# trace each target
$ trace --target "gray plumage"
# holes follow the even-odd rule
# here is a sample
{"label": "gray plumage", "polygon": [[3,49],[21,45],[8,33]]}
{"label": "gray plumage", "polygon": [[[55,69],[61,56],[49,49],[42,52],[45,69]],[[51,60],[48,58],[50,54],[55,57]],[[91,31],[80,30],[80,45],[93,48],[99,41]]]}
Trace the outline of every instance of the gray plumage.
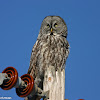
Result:
{"label": "gray plumage", "polygon": [[[63,69],[65,68],[65,63],[69,53],[69,44],[67,40],[66,41],[67,35],[67,27],[64,21],[61,17],[57,16],[48,16],[46,17],[45,17],[42,23],[40,31],[36,42],[34,46],[33,47],[31,55],[30,64],[28,71],[28,74],[32,75],[34,79],[36,84],[41,88],[42,88],[43,79],[44,75],[45,72],[47,67],[54,66],[54,69],[57,70],[60,66],[62,70]],[[37,98],[33,99],[33,100],[37,100],[35,99]]]}

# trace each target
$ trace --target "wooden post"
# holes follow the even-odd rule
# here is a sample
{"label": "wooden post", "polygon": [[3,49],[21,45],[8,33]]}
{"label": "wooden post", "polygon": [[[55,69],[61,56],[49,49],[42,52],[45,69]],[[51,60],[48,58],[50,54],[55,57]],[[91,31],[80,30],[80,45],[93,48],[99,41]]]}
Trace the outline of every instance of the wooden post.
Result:
{"label": "wooden post", "polygon": [[64,69],[61,71],[60,67],[56,72],[54,66],[49,66],[49,69],[48,67],[45,73],[44,78],[43,88],[44,92],[49,90],[49,99],[46,100],[64,100],[65,94],[65,69]]}

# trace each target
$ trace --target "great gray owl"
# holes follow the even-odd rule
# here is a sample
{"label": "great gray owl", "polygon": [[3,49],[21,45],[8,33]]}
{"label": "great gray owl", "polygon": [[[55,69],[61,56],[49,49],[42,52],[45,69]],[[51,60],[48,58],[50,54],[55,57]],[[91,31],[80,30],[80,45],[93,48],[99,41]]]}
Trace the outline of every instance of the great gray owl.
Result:
{"label": "great gray owl", "polygon": [[[62,70],[63,69],[65,68],[65,63],[69,53],[69,44],[67,40],[66,41],[67,35],[67,27],[64,21],[61,17],[57,16],[48,16],[46,17],[45,17],[42,23],[40,31],[36,42],[34,46],[33,47],[31,55],[30,64],[28,71],[28,74],[32,75],[35,80],[35,82],[42,90],[42,86],[44,74],[47,67],[54,66],[55,70],[57,70],[60,66]],[[36,98],[32,99],[35,100],[36,100]]]}

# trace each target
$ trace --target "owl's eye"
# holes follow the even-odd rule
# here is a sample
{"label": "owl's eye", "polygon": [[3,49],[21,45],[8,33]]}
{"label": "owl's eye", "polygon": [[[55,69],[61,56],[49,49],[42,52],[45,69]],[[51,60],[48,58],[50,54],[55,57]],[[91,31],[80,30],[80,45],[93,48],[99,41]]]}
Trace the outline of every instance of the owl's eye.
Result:
{"label": "owl's eye", "polygon": [[56,22],[54,25],[54,27],[57,27],[58,26]]}
{"label": "owl's eye", "polygon": [[48,29],[50,26],[48,23],[47,25]]}

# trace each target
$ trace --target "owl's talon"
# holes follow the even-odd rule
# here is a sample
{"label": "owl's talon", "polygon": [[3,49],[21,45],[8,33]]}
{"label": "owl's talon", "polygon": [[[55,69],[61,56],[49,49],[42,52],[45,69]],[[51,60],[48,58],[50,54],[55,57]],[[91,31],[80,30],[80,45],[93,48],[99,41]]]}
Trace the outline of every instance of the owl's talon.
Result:
{"label": "owl's talon", "polygon": [[37,93],[37,95],[45,99],[49,99],[49,91],[44,92],[43,90],[41,94]]}

